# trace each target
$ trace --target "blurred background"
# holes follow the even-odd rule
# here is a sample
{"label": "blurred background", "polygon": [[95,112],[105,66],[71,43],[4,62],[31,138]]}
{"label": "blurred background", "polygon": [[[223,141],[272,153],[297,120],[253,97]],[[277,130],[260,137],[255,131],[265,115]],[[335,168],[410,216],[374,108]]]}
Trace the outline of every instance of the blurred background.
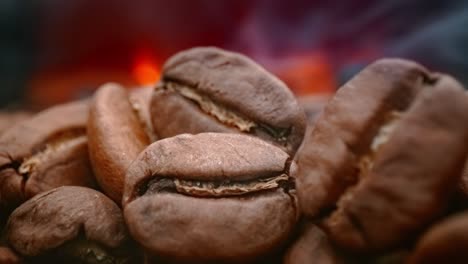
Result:
{"label": "blurred background", "polygon": [[241,0],[223,1],[201,0],[98,0],[47,0],[37,1],[0,0],[0,107],[26,106],[32,109],[39,109],[62,102],[84,97],[92,93],[100,84],[110,81],[120,82],[129,87],[153,84],[158,80],[162,64],[168,57],[181,50],[195,46],[211,45],[241,52],[251,57],[285,81],[297,95],[324,94],[333,93],[338,87],[366,65],[378,58],[386,56],[409,58],[418,61],[433,70],[451,73],[468,86],[468,0],[413,0],[372,1],[368,0],[345,1],[333,0],[322,1],[300,0]]}

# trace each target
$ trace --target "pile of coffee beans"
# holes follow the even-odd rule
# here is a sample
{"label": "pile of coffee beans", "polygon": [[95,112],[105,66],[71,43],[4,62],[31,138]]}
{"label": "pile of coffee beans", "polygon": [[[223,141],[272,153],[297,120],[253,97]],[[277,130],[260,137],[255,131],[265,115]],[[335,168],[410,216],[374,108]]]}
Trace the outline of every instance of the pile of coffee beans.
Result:
{"label": "pile of coffee beans", "polygon": [[[399,59],[382,59],[370,65],[342,87],[328,100],[297,100],[283,82],[243,55],[210,47],[192,49],[175,54],[164,65],[161,79],[154,87],[127,89],[113,82],[100,87],[92,98],[53,107],[13,123],[0,132],[0,263],[262,263],[284,264],[331,263],[464,263],[468,257],[468,173],[463,173],[468,150],[468,97],[459,83],[448,75],[430,72],[416,63]],[[318,102],[318,105],[302,105],[297,102]]]}

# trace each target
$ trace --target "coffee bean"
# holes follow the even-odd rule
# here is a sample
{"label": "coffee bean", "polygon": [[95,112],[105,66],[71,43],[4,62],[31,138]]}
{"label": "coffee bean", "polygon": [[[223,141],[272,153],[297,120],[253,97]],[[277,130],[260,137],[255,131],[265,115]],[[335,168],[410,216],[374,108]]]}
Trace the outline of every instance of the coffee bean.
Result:
{"label": "coffee bean", "polygon": [[286,85],[278,79],[251,60],[243,55],[214,48],[194,48],[177,54],[170,58],[163,67],[162,80],[158,85],[153,95],[151,106],[152,121],[157,134],[162,138],[169,137],[184,133],[218,132],[235,133],[249,133],[281,147],[289,153],[293,155],[302,141],[306,125],[305,116],[303,111]]}
{"label": "coffee bean", "polygon": [[[7,122],[8,130],[2,131],[1,122],[9,119],[0,113],[0,263],[77,263],[100,264],[151,263],[182,264],[235,263],[268,264],[321,263],[378,264],[464,262],[466,214],[445,217],[466,209],[468,168],[461,172],[468,159],[468,96],[458,82],[443,74],[430,72],[416,63],[399,59],[384,59],[371,64],[329,98],[312,95],[296,99],[285,84],[243,55],[214,48],[195,48],[175,54],[164,64],[161,80],[154,86],[127,90],[119,84],[109,83],[99,87],[92,100],[61,105],[41,112],[16,125]],[[62,185],[84,185],[98,190],[83,187]],[[303,108],[311,119],[307,123]]]}
{"label": "coffee bean", "polygon": [[297,185],[301,207],[309,217],[316,217],[327,208],[331,211],[320,224],[335,243],[346,249],[358,251],[376,251],[391,248],[415,235],[418,230],[434,219],[446,205],[460,175],[467,152],[465,147],[468,143],[468,123],[461,124],[460,120],[468,120],[468,105],[461,85],[448,76],[428,74],[420,65],[400,60],[382,60],[370,66],[343,87],[324,110],[298,156],[298,178]]}
{"label": "coffee bean", "polygon": [[123,200],[125,218],[132,235],[149,253],[178,260],[203,261],[244,261],[264,255],[279,247],[289,235],[297,220],[296,202],[293,183],[289,175],[290,159],[288,154],[276,147],[253,137],[237,134],[202,133],[197,135],[185,134],[155,142],[143,151],[127,171],[127,178]]}
{"label": "coffee bean", "polygon": [[20,206],[11,215],[6,226],[7,241],[14,249],[26,258],[33,258],[41,263],[135,263],[133,258],[131,245],[120,209],[116,204],[104,195],[94,190],[83,187],[69,186],[63,186],[37,195]]}
{"label": "coffee bean", "polygon": [[[0,210],[6,210],[14,208],[27,199],[41,192],[65,185],[75,185],[92,187],[96,186],[89,161],[86,129],[89,107],[87,101],[79,101],[57,106],[43,111],[24,121],[17,124],[0,136]],[[0,217],[7,216],[2,211]]]}
{"label": "coffee bean", "polygon": [[129,165],[137,156],[150,142],[138,115],[129,99],[129,94],[124,88],[117,84],[110,83],[102,86],[96,92],[92,102],[88,124],[89,153],[95,175],[98,182],[104,193],[110,197],[117,203],[121,204],[125,173]]}
{"label": "coffee bean", "polygon": [[423,80],[430,78],[426,70],[420,66],[406,61],[385,59],[377,62],[369,66],[338,90],[336,94],[329,102],[317,119],[314,128],[308,131],[297,157],[298,163],[298,194],[301,198],[303,211],[310,216],[315,216],[333,206],[345,190],[356,182],[358,176],[357,163],[360,157],[365,155],[381,127],[387,122],[391,121],[393,116],[407,107],[424,85]]}

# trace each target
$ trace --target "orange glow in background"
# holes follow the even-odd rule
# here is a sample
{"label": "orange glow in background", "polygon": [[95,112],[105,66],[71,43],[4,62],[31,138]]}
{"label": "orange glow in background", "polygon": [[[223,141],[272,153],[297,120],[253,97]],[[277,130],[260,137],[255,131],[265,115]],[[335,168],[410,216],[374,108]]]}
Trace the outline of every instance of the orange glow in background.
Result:
{"label": "orange glow in background", "polygon": [[138,85],[142,85],[142,86],[155,84],[159,79],[161,74],[161,70],[159,65],[154,57],[148,52],[142,52],[136,56],[133,64],[132,71],[132,75]]}
{"label": "orange glow in background", "polygon": [[[6,32],[5,36],[14,38],[4,48],[6,67],[13,77],[7,77],[2,91],[6,102],[9,90],[21,92],[24,96],[14,95],[37,109],[90,96],[102,83],[117,82],[128,88],[153,85],[160,79],[163,63],[175,53],[195,46],[214,46],[245,54],[284,81],[297,96],[330,94],[375,59],[389,56],[415,60],[435,71],[448,72],[468,85],[467,65],[464,24],[466,12],[460,10],[461,5],[458,0],[429,5],[423,0],[409,1],[295,1],[213,1],[157,0],[147,1],[75,0],[63,1],[54,0],[50,1],[13,1],[19,10],[12,10],[12,19],[8,24],[14,34]],[[27,17],[22,11],[32,10]]]}

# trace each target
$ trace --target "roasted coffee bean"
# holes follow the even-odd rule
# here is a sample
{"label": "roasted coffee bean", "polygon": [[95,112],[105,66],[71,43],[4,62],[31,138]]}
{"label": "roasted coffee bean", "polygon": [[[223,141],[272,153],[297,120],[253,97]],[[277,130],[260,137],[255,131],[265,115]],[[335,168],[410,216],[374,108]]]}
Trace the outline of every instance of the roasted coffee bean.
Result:
{"label": "roasted coffee bean", "polygon": [[340,89],[324,110],[298,156],[297,185],[300,203],[303,210],[309,217],[316,217],[324,209],[333,210],[321,224],[332,240],[343,248],[356,251],[379,250],[390,248],[409,238],[431,221],[443,210],[460,176],[467,153],[464,146],[468,145],[468,123],[459,121],[468,119],[468,105],[461,85],[448,76],[430,74],[420,66],[410,62],[394,59],[387,59],[374,63]]}
{"label": "roasted coffee bean", "polygon": [[467,263],[468,257],[468,213],[464,212],[447,218],[431,227],[421,238],[408,262],[411,264],[418,264],[461,263]]}
{"label": "roasted coffee bean", "polygon": [[303,228],[299,237],[288,250],[284,258],[284,264],[305,264],[310,263],[329,264],[346,263],[331,243],[324,232],[314,224],[310,223],[306,223]]}
{"label": "roasted coffee bean", "polygon": [[314,129],[309,130],[298,155],[298,194],[301,199],[303,212],[312,217],[316,216],[323,211],[334,206],[336,202],[347,187],[355,183],[359,175],[355,163],[369,151],[373,139],[377,134],[380,127],[406,108],[430,77],[426,70],[418,65],[404,61],[384,59],[369,66],[341,88],[337,92],[324,109],[315,124]]}
{"label": "roasted coffee bean", "polygon": [[131,234],[149,253],[170,259],[184,261],[247,261],[266,254],[279,247],[288,237],[298,218],[293,182],[289,175],[290,165],[289,155],[280,149],[257,138],[240,134],[202,133],[197,135],[185,134],[155,142],[144,150],[128,169],[123,200],[125,218]]}
{"label": "roasted coffee bean", "polygon": [[88,125],[89,149],[89,153],[94,172],[97,180],[104,193],[110,197],[117,203],[121,204],[125,173],[129,165],[146,146],[150,143],[147,135],[138,114],[132,104],[129,98],[129,93],[122,87],[117,84],[110,83],[102,86],[95,93],[91,107]]}
{"label": "roasted coffee bean", "polygon": [[285,84],[251,60],[243,55],[214,48],[195,48],[179,53],[170,58],[164,65],[162,74],[162,81],[158,84],[153,96],[151,106],[152,119],[155,131],[162,139],[184,133],[195,134],[205,132],[249,133],[279,146],[291,154],[295,153],[302,141],[306,126],[305,115],[291,92]]}
{"label": "roasted coffee bean", "polygon": [[7,247],[1,247],[0,245],[0,263],[3,264],[18,264],[22,263],[22,262],[19,256],[9,248]]}
{"label": "roasted coffee bean", "polygon": [[86,124],[88,116],[89,106],[87,101],[79,101],[57,106],[41,112],[29,119],[17,124],[4,133],[0,137],[0,218],[7,216],[3,210],[13,209],[27,199],[41,192],[65,185],[75,185],[92,187],[96,186],[88,156],[86,129]]}
{"label": "roasted coffee bean", "polygon": [[72,186],[64,186],[40,194],[25,202],[11,214],[6,227],[7,241],[16,251],[26,258],[39,263],[135,263],[136,260],[130,252],[132,248],[120,209],[115,203],[103,194],[89,188]]}

